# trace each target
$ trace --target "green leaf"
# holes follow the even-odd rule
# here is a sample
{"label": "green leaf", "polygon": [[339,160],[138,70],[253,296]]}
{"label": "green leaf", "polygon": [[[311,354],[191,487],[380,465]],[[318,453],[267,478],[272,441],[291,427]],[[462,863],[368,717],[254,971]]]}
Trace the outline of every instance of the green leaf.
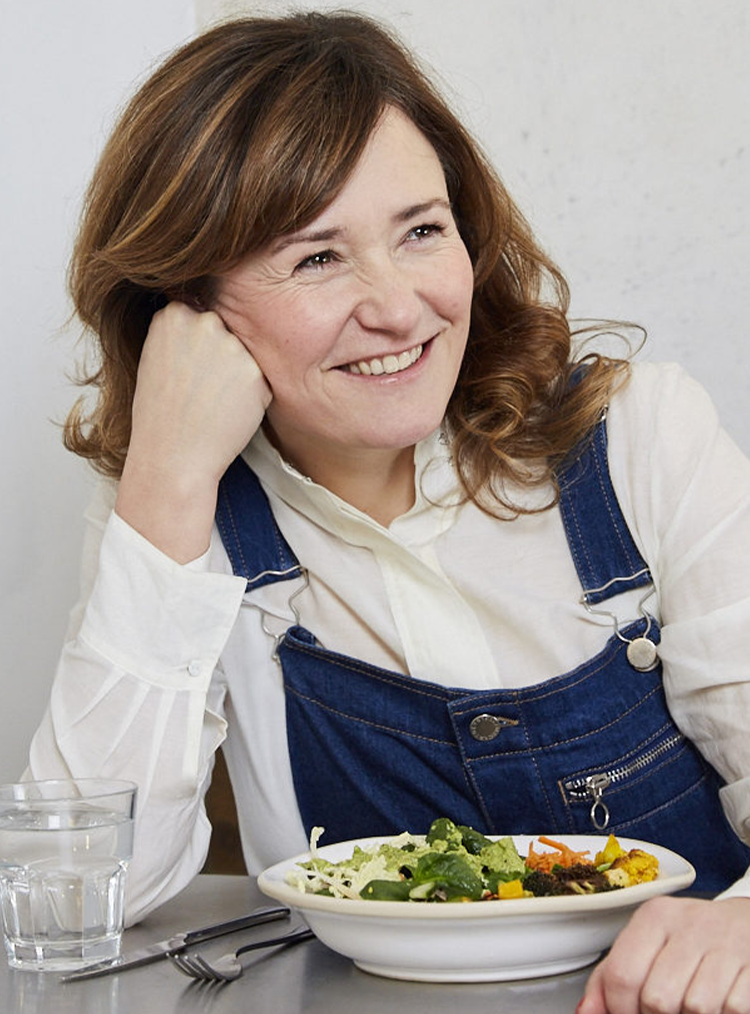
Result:
{"label": "green leaf", "polygon": [[446,851],[450,849],[455,849],[461,846],[462,839],[461,832],[453,822],[448,817],[442,817],[433,821],[426,836],[426,841],[428,845],[440,847],[438,843],[445,842],[445,847],[440,851]]}
{"label": "green leaf", "polygon": [[409,897],[409,892],[412,884],[412,880],[400,880],[396,881],[386,880],[374,880],[367,883],[360,891],[360,897],[367,900],[407,901]]}
{"label": "green leaf", "polygon": [[484,888],[482,880],[468,862],[454,853],[436,853],[426,854],[420,858],[411,881],[412,889],[410,896],[414,897],[413,888],[430,881],[434,882],[436,891],[440,891],[447,898],[458,897],[481,898]]}
{"label": "green leaf", "polygon": [[477,855],[487,846],[492,844],[491,840],[471,827],[464,825],[458,825],[457,828],[461,835],[461,840],[464,847],[470,854]]}

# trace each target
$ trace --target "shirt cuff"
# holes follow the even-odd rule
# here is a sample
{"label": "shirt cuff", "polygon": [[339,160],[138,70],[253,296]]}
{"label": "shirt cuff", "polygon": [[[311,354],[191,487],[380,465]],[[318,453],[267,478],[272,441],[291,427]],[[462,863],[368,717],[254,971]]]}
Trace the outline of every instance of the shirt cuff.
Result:
{"label": "shirt cuff", "polygon": [[245,578],[208,571],[208,553],[186,565],[178,564],[151,544],[113,511],[102,539],[97,576],[81,627],[80,639],[115,665],[146,681],[173,688],[207,689],[214,669],[235,621],[246,587]]}
{"label": "shirt cuff", "polygon": [[743,877],[735,882],[717,896],[718,899],[722,899],[734,897],[746,897],[750,898],[750,870],[748,870]]}

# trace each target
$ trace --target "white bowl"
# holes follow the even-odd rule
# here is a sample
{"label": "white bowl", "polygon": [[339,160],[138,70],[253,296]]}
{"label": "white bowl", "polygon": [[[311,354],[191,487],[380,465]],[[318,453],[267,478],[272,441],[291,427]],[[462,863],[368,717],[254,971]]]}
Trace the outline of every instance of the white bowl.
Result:
{"label": "white bowl", "polygon": [[[295,865],[311,858],[307,852],[266,868],[257,881],[262,892],[298,911],[322,943],[352,960],[362,970],[390,978],[440,982],[471,982],[531,978],[570,971],[595,961],[603,950],[608,948],[633,911],[643,901],[656,895],[673,893],[689,886],[696,876],[693,866],[674,852],[654,844],[618,837],[622,849],[640,848],[658,857],[661,871],[654,881],[599,894],[460,903],[428,903],[343,899],[304,893],[285,882],[286,875]],[[355,846],[366,847],[386,842],[389,838],[366,838],[319,847],[318,855],[333,862],[350,857]],[[587,850],[593,855],[604,847],[606,836],[566,835],[561,839],[575,851]],[[527,855],[529,844],[539,836],[512,836],[520,855]]]}

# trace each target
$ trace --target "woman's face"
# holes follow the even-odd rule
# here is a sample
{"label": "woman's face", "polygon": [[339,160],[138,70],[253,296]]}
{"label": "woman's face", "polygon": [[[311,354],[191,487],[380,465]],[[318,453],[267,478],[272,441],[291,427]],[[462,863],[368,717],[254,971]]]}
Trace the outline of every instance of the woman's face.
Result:
{"label": "woman's face", "polygon": [[302,231],[282,237],[219,278],[215,309],[256,359],[274,394],[266,416],[281,451],[301,470],[315,478],[317,460],[355,461],[370,451],[406,449],[439,426],[457,377],[468,334],[473,284],[472,265],[451,213],[443,171],[433,147],[406,116],[392,108],[385,113],[348,182],[333,203]]}

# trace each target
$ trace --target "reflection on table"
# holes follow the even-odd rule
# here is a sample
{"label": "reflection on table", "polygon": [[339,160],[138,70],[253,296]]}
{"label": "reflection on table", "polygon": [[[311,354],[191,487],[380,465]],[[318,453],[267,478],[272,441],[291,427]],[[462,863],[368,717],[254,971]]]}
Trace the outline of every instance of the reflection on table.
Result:
{"label": "reflection on table", "polygon": [[[427,984],[391,980],[363,973],[350,962],[314,940],[286,950],[243,955],[244,977],[225,986],[209,986],[188,980],[165,961],[118,974],[77,983],[61,984],[55,975],[13,971],[0,958],[0,1011],[4,1014],[184,1014],[248,1014],[258,1014],[386,1014],[407,1009],[410,1014],[453,1014],[464,1009],[479,1014],[573,1014],[580,999],[590,968],[544,979],[502,983],[462,984]],[[125,934],[124,951],[167,937],[172,934],[238,916],[270,901],[259,893],[252,878],[204,875],[197,878],[184,892]],[[275,935],[282,923],[274,923],[207,943],[200,949],[208,958],[233,950],[252,939]],[[292,915],[288,928],[300,924],[299,917]]]}

